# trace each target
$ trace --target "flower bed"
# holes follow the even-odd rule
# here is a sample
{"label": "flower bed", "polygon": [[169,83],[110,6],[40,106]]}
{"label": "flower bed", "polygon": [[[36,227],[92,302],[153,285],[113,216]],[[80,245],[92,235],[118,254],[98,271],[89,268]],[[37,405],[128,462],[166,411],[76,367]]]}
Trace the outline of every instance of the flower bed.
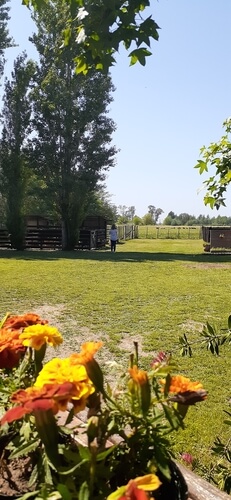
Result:
{"label": "flower bed", "polygon": [[[57,347],[63,340],[58,330],[33,313],[20,316],[6,315],[0,326],[0,367],[2,376],[1,389],[1,437],[11,435],[6,447],[10,460],[29,459],[30,477],[28,481],[28,490],[33,490],[24,498],[53,499],[105,500],[130,499],[145,500],[151,497],[157,500],[164,498],[164,491],[171,489],[172,500],[187,499],[187,490],[179,481],[179,492],[174,492],[177,481],[171,455],[170,434],[184,427],[184,419],[189,407],[205,399],[207,394],[199,382],[193,382],[179,374],[171,356],[162,352],[152,360],[149,372],[139,368],[138,345],[134,342],[134,352],[129,359],[128,366],[111,387],[107,384],[106,377],[94,356],[102,346],[102,342],[88,342],[83,345],[80,353],[74,353],[66,359],[54,358],[43,364],[47,344]],[[88,412],[81,429],[75,423],[76,416],[84,409]],[[65,415],[65,419],[60,423],[60,414]],[[86,440],[81,443],[82,434]]]}

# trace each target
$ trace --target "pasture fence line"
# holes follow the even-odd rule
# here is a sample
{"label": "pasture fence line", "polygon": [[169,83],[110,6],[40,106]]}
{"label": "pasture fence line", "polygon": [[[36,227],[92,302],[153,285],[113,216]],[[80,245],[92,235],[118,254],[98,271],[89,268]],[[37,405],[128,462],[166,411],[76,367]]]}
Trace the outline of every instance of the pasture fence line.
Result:
{"label": "pasture fence line", "polygon": [[202,230],[201,226],[175,226],[153,225],[149,225],[145,226],[136,226],[138,235],[136,237],[144,239],[202,239]]}
{"label": "pasture fence line", "polygon": [[[125,224],[123,225],[117,225],[118,237],[119,240],[137,239],[185,239],[202,239],[202,226],[175,226],[153,225],[141,225]],[[109,240],[109,231],[111,226],[107,226],[107,240]]]}

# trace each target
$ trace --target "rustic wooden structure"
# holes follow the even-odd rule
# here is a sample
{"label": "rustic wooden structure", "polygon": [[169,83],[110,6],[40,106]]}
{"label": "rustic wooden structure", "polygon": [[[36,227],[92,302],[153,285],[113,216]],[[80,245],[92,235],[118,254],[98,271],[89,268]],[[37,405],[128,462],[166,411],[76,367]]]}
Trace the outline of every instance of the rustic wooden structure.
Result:
{"label": "rustic wooden structure", "polygon": [[93,238],[95,238],[94,243],[94,248],[100,248],[104,247],[107,241],[107,226],[108,222],[104,217],[100,216],[87,216],[84,220],[81,227],[80,233],[85,230],[86,231],[93,231],[95,232],[94,236],[92,235]]}
{"label": "rustic wooden structure", "polygon": [[204,243],[204,250],[211,253],[231,253],[231,226],[202,226],[202,235]]}
{"label": "rustic wooden structure", "polygon": [[[54,225],[50,219],[40,216],[32,215],[25,218],[26,225],[25,240],[25,249],[54,250],[62,249],[62,231],[60,225]],[[104,247],[107,240],[107,222],[105,218],[100,216],[94,216],[90,217],[86,217],[79,231],[79,238],[75,250],[95,249]],[[10,235],[5,228],[0,228],[0,248],[11,248],[11,242]]]}

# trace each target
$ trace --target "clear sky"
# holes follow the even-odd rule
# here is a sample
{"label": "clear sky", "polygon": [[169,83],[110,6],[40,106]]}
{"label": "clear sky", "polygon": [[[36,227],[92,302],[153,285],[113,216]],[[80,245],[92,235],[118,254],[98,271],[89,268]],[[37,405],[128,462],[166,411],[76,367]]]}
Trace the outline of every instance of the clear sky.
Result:
{"label": "clear sky", "polygon": [[[129,61],[123,49],[117,57],[117,63],[111,72],[116,89],[110,111],[110,115],[117,124],[117,130],[114,136],[114,143],[120,150],[117,157],[117,166],[110,171],[107,180],[107,190],[112,195],[111,200],[116,205],[136,206],[136,214],[143,216],[150,204],[163,209],[165,217],[170,210],[178,214],[185,212],[196,215],[203,213],[211,216],[224,215],[231,215],[231,187],[228,193],[227,208],[212,211],[203,205],[203,196],[202,183],[206,176],[200,176],[194,168],[201,147],[219,139],[223,131],[222,126],[223,120],[231,115],[231,72],[230,59],[231,37],[231,0],[155,0],[151,0],[151,14],[161,28],[159,41],[151,43],[153,55],[148,58],[146,66],[136,65],[129,68]],[[19,46],[7,52],[6,74],[9,75],[13,61],[17,54],[25,49],[30,57],[35,57],[36,53],[28,38],[34,29],[28,9],[21,5],[21,0],[10,0],[11,13],[10,32]]]}

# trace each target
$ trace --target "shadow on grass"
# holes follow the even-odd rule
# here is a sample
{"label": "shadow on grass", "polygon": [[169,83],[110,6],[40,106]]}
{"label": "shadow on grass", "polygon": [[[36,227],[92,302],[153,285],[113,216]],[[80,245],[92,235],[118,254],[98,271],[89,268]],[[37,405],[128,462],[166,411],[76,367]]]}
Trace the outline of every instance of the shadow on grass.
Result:
{"label": "shadow on grass", "polygon": [[27,250],[23,251],[5,250],[0,250],[0,259],[10,259],[40,261],[46,261],[63,259],[76,260],[109,261],[116,262],[131,262],[158,261],[189,261],[203,263],[224,263],[226,262],[231,263],[231,254],[224,255],[220,255],[205,253],[195,254],[163,252],[124,252],[119,250],[114,253],[107,249],[99,250],[88,250],[80,251],[82,250],[68,252],[62,251],[47,251],[43,250],[39,251],[33,251]]}

